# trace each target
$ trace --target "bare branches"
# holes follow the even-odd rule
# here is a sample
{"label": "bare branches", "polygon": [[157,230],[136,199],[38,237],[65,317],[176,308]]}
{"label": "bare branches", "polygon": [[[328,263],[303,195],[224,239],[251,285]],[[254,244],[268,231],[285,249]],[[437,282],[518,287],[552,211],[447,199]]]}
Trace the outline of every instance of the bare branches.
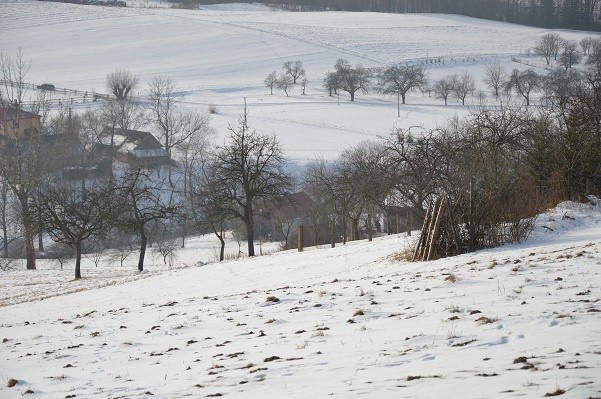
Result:
{"label": "bare branches", "polygon": [[107,89],[120,101],[129,99],[129,93],[136,88],[140,78],[126,69],[117,69],[107,74],[106,81]]}
{"label": "bare branches", "polygon": [[291,178],[284,170],[285,160],[281,146],[275,137],[262,135],[254,131],[250,131],[247,122],[247,113],[246,108],[237,126],[229,126],[229,141],[222,146],[218,146],[213,156],[212,172],[214,173],[216,187],[222,188],[227,203],[229,202],[232,207],[231,212],[245,224],[247,233],[248,251],[249,256],[254,256],[254,222],[253,218],[254,206],[257,200],[273,198],[283,195],[291,186]]}
{"label": "bare branches", "polygon": [[[424,66],[396,64],[385,69],[380,77],[379,85],[381,93],[391,95],[395,95],[402,100],[402,104],[406,104],[406,95],[409,91],[423,86],[426,82],[426,76]],[[398,110],[398,115],[400,118],[400,107]]]}
{"label": "bare branches", "polygon": [[13,58],[4,53],[0,53],[0,75],[2,79],[2,89],[0,92],[0,105],[5,106],[10,105],[18,105],[22,104],[26,93],[25,79],[31,67],[31,60],[26,60],[20,47]]}

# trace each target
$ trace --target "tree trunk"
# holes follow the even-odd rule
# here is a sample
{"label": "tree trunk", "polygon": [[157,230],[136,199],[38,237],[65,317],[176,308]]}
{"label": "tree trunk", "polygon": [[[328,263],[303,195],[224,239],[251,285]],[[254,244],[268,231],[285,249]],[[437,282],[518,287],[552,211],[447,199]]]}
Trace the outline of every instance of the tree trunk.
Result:
{"label": "tree trunk", "polygon": [[21,207],[23,223],[25,231],[25,244],[26,256],[27,260],[26,267],[29,270],[36,270],[36,261],[34,244],[35,234],[34,222],[29,208],[28,199],[26,195],[19,195]]}
{"label": "tree trunk", "polygon": [[8,240],[7,228],[5,223],[3,223],[3,228],[2,230],[4,247],[3,249],[4,253],[4,257],[7,258],[9,257]]}
{"label": "tree trunk", "polygon": [[247,204],[245,211],[245,224],[246,228],[247,236],[248,256],[251,257],[255,256],[254,245],[254,227],[253,214],[251,206]]}
{"label": "tree trunk", "polygon": [[139,232],[140,236],[140,251],[138,265],[138,269],[141,273],[143,271],[144,265],[145,254],[148,240],[144,230],[144,228],[141,228]]}
{"label": "tree trunk", "polygon": [[354,102],[355,95],[355,91],[351,91],[353,90],[349,91],[350,97],[350,101],[353,102]]}
{"label": "tree trunk", "polygon": [[38,234],[38,248],[39,252],[44,252],[43,235],[42,231],[39,231]]}
{"label": "tree trunk", "polygon": [[9,257],[8,242],[7,214],[6,210],[7,198],[7,193],[4,189],[1,194],[2,196],[2,202],[1,217],[0,221],[2,222],[2,237],[4,257],[7,258]]}
{"label": "tree trunk", "polygon": [[75,274],[75,278],[76,280],[81,279],[81,266],[82,248],[82,244],[83,243],[80,242],[76,243],[76,255]]}
{"label": "tree trunk", "polygon": [[336,243],[335,236],[335,221],[333,218],[332,222],[331,231],[331,247],[334,248],[335,246],[335,241]]}
{"label": "tree trunk", "polygon": [[347,219],[345,215],[343,213],[342,218],[342,222],[343,240],[343,245],[345,245],[347,241],[348,236],[347,225]]}
{"label": "tree trunk", "polygon": [[223,237],[223,230],[219,236],[218,234],[218,237],[220,241],[221,246],[220,247],[220,262],[224,260],[225,256],[225,241]]}

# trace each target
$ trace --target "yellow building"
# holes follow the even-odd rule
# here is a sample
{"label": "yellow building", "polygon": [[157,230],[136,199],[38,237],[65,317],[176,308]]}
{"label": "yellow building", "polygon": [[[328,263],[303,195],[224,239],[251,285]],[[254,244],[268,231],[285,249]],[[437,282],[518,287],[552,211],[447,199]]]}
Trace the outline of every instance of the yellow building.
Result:
{"label": "yellow building", "polygon": [[36,114],[18,109],[14,107],[0,107],[0,138],[7,138],[11,139],[18,138],[37,133],[42,132],[41,117]]}

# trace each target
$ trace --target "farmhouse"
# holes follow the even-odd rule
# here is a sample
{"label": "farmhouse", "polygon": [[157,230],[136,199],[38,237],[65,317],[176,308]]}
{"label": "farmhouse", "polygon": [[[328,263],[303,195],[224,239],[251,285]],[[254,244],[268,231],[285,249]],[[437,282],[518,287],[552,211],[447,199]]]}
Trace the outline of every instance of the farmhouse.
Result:
{"label": "farmhouse", "polygon": [[255,218],[255,222],[257,226],[255,233],[273,240],[284,241],[287,245],[289,239],[294,235],[298,227],[308,223],[307,218],[310,208],[315,204],[305,191],[296,193],[288,194],[276,200],[270,200],[263,202],[257,211]]}
{"label": "farmhouse", "polygon": [[9,106],[9,107],[0,107],[0,138],[7,139],[21,138],[27,135],[31,135],[42,131],[41,121],[41,117],[36,114],[22,110],[17,107]]}
{"label": "farmhouse", "polygon": [[134,130],[129,130],[117,128],[105,127],[102,132],[103,143],[96,145],[95,151],[100,157],[105,157],[131,165],[140,166],[149,169],[160,169],[171,164],[172,162],[167,152],[156,138],[149,132]]}

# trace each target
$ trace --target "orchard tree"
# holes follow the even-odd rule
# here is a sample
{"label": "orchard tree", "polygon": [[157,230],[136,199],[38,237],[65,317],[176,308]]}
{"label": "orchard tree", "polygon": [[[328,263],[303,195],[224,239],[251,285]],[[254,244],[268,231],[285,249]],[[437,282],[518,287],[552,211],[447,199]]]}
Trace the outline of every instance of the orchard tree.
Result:
{"label": "orchard tree", "polygon": [[583,55],[587,56],[589,55],[593,45],[595,41],[595,37],[589,36],[582,38],[579,43],[583,53]]}
{"label": "orchard tree", "polygon": [[231,195],[231,191],[228,187],[220,185],[220,176],[217,170],[218,163],[214,162],[206,162],[195,176],[193,181],[190,200],[191,204],[192,215],[197,226],[204,230],[209,230],[213,232],[220,242],[219,261],[225,260],[225,234],[229,221],[235,218],[237,214],[232,210],[236,209],[236,205]]}
{"label": "orchard tree", "polygon": [[548,66],[552,58],[556,59],[559,52],[562,40],[560,36],[556,33],[547,33],[542,36],[539,39],[536,43],[534,49],[535,54],[544,58]]}
{"label": "orchard tree", "polygon": [[324,78],[322,87],[327,90],[330,97],[337,93],[340,84],[339,82],[338,75],[334,72],[328,72]]}
{"label": "orchard tree", "polygon": [[378,84],[381,93],[389,95],[397,95],[397,105],[398,117],[400,117],[400,103],[405,104],[406,102],[406,95],[409,91],[423,86],[426,82],[426,76],[424,66],[396,64],[389,67],[384,70],[381,75]]}
{"label": "orchard tree", "polygon": [[541,78],[536,72],[531,69],[520,71],[515,68],[512,72],[506,85],[508,91],[514,90],[523,97],[526,103],[526,107],[530,105],[530,96],[531,92],[540,88],[541,82]]}
{"label": "orchard tree", "polygon": [[302,78],[300,82],[301,87],[301,91],[302,95],[305,95],[306,93],[306,88],[309,82],[310,81],[306,78]]}
{"label": "orchard tree", "polygon": [[502,89],[505,78],[505,72],[503,68],[500,63],[494,63],[496,64],[487,65],[485,70],[485,74],[484,83],[489,87],[496,98],[498,98]]}
{"label": "orchard tree", "polygon": [[453,91],[455,86],[455,81],[454,76],[448,76],[435,82],[432,88],[433,92],[435,93],[436,97],[444,100],[446,106],[448,103],[448,98]]}
{"label": "orchard tree", "polygon": [[138,263],[138,270],[143,272],[145,256],[148,242],[148,226],[152,223],[163,220],[176,214],[176,208],[174,202],[174,193],[167,181],[151,175],[140,166],[132,166],[126,173],[123,180],[123,190],[126,198],[124,199],[126,208],[124,212],[123,225],[138,234],[140,239],[140,249]]}
{"label": "orchard tree", "polygon": [[282,67],[286,76],[287,74],[292,80],[292,84],[296,84],[298,79],[305,76],[306,71],[303,67],[302,61],[298,60],[294,61],[285,61]]}
{"label": "orchard tree", "polygon": [[111,183],[100,183],[89,190],[82,192],[80,185],[64,182],[53,182],[45,186],[39,198],[39,207],[45,230],[54,241],[71,247],[76,252],[75,279],[81,279],[81,259],[84,248],[84,242],[92,238],[102,238],[107,236],[110,230],[120,219],[122,209],[123,199],[119,197],[118,191]]}
{"label": "orchard tree", "polygon": [[598,77],[601,77],[601,39],[597,39],[592,46],[588,57],[586,63]]}
{"label": "orchard tree", "polygon": [[285,92],[285,93],[288,98],[289,94],[290,87],[293,83],[292,78],[288,75],[285,74],[280,76],[277,80],[276,85],[277,88]]}
{"label": "orchard tree", "polygon": [[265,86],[269,88],[270,90],[270,95],[273,95],[273,89],[278,86],[277,85],[278,80],[276,71],[272,71],[266,78],[264,81]]}
{"label": "orchard tree", "polygon": [[364,67],[360,65],[353,66],[345,59],[338,59],[335,66],[336,81],[337,80],[339,89],[349,93],[351,102],[353,102],[355,98],[355,94],[360,91],[364,93],[368,93],[371,82],[371,73]]}
{"label": "orchard tree", "polygon": [[225,189],[223,203],[230,207],[229,211],[245,224],[249,256],[254,256],[254,207],[257,201],[281,197],[292,186],[292,178],[283,170],[286,162],[281,146],[274,136],[263,135],[249,129],[247,122],[248,113],[245,107],[244,112],[236,126],[232,125],[228,126],[229,136],[227,142],[216,148],[212,161],[211,170],[215,177],[214,185]]}
{"label": "orchard tree", "polygon": [[454,76],[453,81],[453,92],[457,98],[461,100],[463,105],[465,105],[465,101],[467,97],[474,92],[475,88],[475,82],[473,76],[466,72],[458,76]]}
{"label": "orchard tree", "polygon": [[582,59],[582,54],[579,52],[577,43],[573,41],[566,41],[562,43],[562,51],[559,57],[559,63],[567,70],[578,64]]}

